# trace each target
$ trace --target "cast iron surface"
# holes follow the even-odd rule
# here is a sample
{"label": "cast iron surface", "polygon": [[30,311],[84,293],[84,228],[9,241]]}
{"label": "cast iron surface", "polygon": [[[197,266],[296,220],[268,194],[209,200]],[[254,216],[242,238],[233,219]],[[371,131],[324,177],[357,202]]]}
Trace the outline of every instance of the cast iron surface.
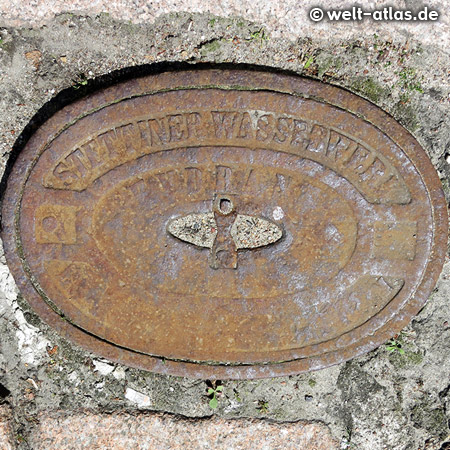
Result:
{"label": "cast iron surface", "polygon": [[133,80],[100,91],[60,110],[33,135],[19,156],[9,178],[3,204],[3,237],[8,263],[23,294],[40,316],[72,341],[112,360],[158,372],[202,378],[245,378],[270,377],[324,368],[374,349],[404,327],[425,303],[441,271],[447,243],[447,212],[440,182],[426,154],[412,136],[389,116],[362,98],[330,85],[283,74],[235,70],[194,70],[163,73]]}

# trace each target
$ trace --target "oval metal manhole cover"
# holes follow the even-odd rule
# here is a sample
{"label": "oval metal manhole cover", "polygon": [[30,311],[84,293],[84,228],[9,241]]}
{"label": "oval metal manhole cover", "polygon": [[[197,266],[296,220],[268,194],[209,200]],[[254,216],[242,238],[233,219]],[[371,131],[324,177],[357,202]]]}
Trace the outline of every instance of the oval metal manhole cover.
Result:
{"label": "oval metal manhole cover", "polygon": [[60,332],[90,350],[123,363],[165,373],[214,378],[270,377],[322,368],[362,354],[383,343],[408,323],[426,301],[440,273],[447,244],[447,210],[438,178],[424,151],[407,131],[378,108],[351,93],[319,82],[285,75],[252,71],[197,70],[167,73],[136,79],[99,92],[60,110],[38,130],[21,152],[10,176],[3,206],[3,235],[8,263],[21,290],[37,312]]}

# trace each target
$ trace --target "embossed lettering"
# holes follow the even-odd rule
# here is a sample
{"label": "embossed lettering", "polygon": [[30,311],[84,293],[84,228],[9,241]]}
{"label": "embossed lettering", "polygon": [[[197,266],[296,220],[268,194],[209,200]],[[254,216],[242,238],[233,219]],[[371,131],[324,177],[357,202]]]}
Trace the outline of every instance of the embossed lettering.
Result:
{"label": "embossed lettering", "polygon": [[85,146],[90,160],[99,163],[109,160],[114,151],[114,147],[115,133],[113,129],[109,131],[101,134],[95,138],[89,141]]}
{"label": "embossed lettering", "polygon": [[230,167],[224,166],[217,166],[216,169],[216,190],[219,191],[228,191],[230,188],[231,184],[231,180],[232,170]]}
{"label": "embossed lettering", "polygon": [[248,169],[245,174],[243,178],[244,181],[241,189],[247,191],[245,192],[254,193],[258,193],[261,189],[261,185],[259,181],[258,177],[254,169]]}
{"label": "embossed lettering", "polygon": [[202,172],[199,168],[192,167],[188,167],[184,170],[186,171],[185,178],[186,188],[187,188],[189,192],[193,193],[197,192],[201,189],[203,173]]}
{"label": "embossed lettering", "polygon": [[237,136],[238,138],[247,139],[251,139],[253,138],[253,134],[252,121],[250,116],[248,112],[244,112],[246,113],[241,114],[238,116],[239,122],[239,124]]}
{"label": "embossed lettering", "polygon": [[294,146],[299,146],[306,147],[307,143],[312,138],[308,136],[308,126],[307,122],[295,119],[293,121],[293,130],[291,139],[290,144]]}
{"label": "embossed lettering", "polygon": [[160,185],[161,189],[170,192],[176,191],[181,181],[181,176],[178,170],[170,170],[164,172],[155,174],[155,177],[158,181]]}
{"label": "embossed lettering", "polygon": [[211,114],[212,115],[215,132],[215,136],[220,139],[221,138],[231,139],[233,137],[234,121],[235,123],[236,113],[234,112],[226,112],[212,111]]}
{"label": "embossed lettering", "polygon": [[163,145],[168,142],[168,136],[166,122],[164,117],[160,119],[148,119],[148,125],[150,130],[151,136],[151,142],[153,146]]}
{"label": "embossed lettering", "polygon": [[259,141],[266,141],[272,139],[273,133],[273,128],[274,116],[270,114],[266,114],[258,118],[257,122],[257,126],[256,139]]}
{"label": "embossed lettering", "polygon": [[79,208],[72,206],[68,206],[49,204],[43,204],[36,209],[35,218],[35,232],[36,242],[40,244],[76,244],[76,213]]}
{"label": "embossed lettering", "polygon": [[114,147],[120,157],[131,154],[139,154],[142,147],[142,143],[141,134],[138,126],[133,123],[126,125],[116,128],[116,143]]}
{"label": "embossed lettering", "polygon": [[277,194],[281,194],[286,191],[286,190],[291,183],[292,179],[291,177],[280,173],[277,173],[273,189],[272,198]]}
{"label": "embossed lettering", "polygon": [[[313,125],[309,138],[309,142],[307,148],[308,151],[319,153],[326,153],[328,146],[328,142],[330,138],[330,130],[318,125]],[[304,136],[302,136],[304,142],[306,140]]]}
{"label": "embossed lettering", "polygon": [[406,204],[411,198],[409,190],[397,171],[387,159],[375,150],[340,131],[318,124],[284,115],[244,111],[200,111],[198,112],[183,112],[121,125],[111,130],[103,131],[96,137],[92,138],[69,151],[56,162],[52,171],[44,177],[44,186],[59,189],[83,190],[96,179],[115,167],[144,155],[166,149],[173,149],[186,145],[198,144],[200,138],[203,145],[238,145],[244,141],[247,145],[262,145],[266,148],[280,150],[316,161],[341,175],[356,187],[368,201],[373,203]]}
{"label": "embossed lettering", "polygon": [[81,176],[81,174],[77,168],[75,163],[73,160],[66,158],[66,159],[58,163],[53,171],[53,175],[59,178],[62,182],[63,186],[68,186]]}
{"label": "embossed lettering", "polygon": [[204,137],[203,123],[201,114],[196,112],[195,112],[185,114],[186,122],[187,129],[189,138],[200,138]]}
{"label": "embossed lettering", "polygon": [[170,139],[171,142],[180,141],[186,139],[188,135],[188,131],[186,121],[184,116],[180,114],[176,115],[172,115],[168,117],[168,120]]}
{"label": "embossed lettering", "polygon": [[292,119],[284,117],[280,117],[276,122],[276,127],[274,137],[274,141],[278,143],[284,143],[288,138],[291,132],[292,123]]}

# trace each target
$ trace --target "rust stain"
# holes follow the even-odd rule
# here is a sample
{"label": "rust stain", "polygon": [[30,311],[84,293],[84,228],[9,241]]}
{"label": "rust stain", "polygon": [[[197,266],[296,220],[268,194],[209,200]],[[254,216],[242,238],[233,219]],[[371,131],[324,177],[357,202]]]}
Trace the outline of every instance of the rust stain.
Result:
{"label": "rust stain", "polygon": [[42,54],[39,50],[33,50],[31,51],[25,52],[25,58],[31,62],[36,70],[38,70],[41,62]]}
{"label": "rust stain", "polygon": [[351,358],[375,348],[404,327],[425,302],[441,271],[447,242],[447,211],[439,180],[425,152],[407,131],[376,107],[353,94],[318,82],[280,74],[234,70],[195,70],[159,74],[130,81],[99,92],[60,111],[33,136],[19,156],[8,181],[3,206],[3,237],[9,266],[26,299],[43,318],[70,339],[99,354],[130,365],[164,373],[214,379],[270,377],[322,368]]}

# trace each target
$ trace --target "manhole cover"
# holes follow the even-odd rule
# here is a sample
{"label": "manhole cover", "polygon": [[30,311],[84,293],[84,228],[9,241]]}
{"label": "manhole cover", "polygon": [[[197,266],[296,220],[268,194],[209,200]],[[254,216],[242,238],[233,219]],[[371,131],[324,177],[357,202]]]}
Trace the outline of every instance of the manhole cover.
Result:
{"label": "manhole cover", "polygon": [[408,132],[378,108],[349,92],[318,82],[285,75],[252,71],[195,70],[167,73],[136,79],[99,92],[60,110],[37,131],[20,154],[9,179],[3,207],[3,234],[8,262],[20,288],[35,310],[68,338],[97,353],[124,363],[163,373],[214,378],[270,377],[322,368],[367,352],[396,334],[424,304],[440,272],[447,244],[447,212],[439,180],[425,153]]}

